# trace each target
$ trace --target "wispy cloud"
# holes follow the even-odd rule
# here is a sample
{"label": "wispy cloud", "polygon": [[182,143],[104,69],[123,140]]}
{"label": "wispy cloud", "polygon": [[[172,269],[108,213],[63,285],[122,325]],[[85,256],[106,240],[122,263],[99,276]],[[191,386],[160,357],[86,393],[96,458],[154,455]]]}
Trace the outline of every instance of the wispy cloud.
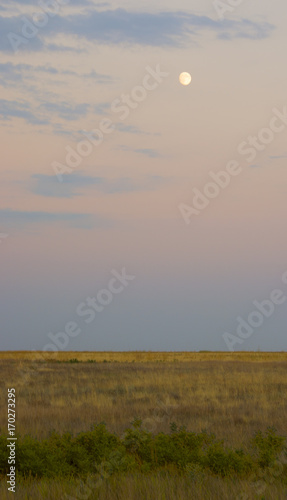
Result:
{"label": "wispy cloud", "polygon": [[35,194],[39,196],[62,198],[71,198],[82,195],[85,189],[92,189],[105,194],[126,193],[130,192],[155,190],[168,181],[166,178],[158,176],[146,176],[140,179],[133,179],[128,177],[124,177],[113,179],[109,179],[102,177],[96,177],[77,174],[75,173],[70,175],[63,175],[63,182],[59,183],[56,177],[40,174],[33,175],[29,183],[29,189]]}
{"label": "wispy cloud", "polygon": [[6,121],[12,118],[19,118],[23,119],[27,122],[32,124],[43,125],[49,123],[49,119],[45,116],[41,116],[38,114],[34,114],[31,110],[31,106],[25,102],[21,102],[8,100],[0,99],[0,119]]}
{"label": "wispy cloud", "polygon": [[242,38],[259,39],[267,37],[273,27],[268,23],[254,22],[246,19],[218,21],[206,16],[201,16],[181,11],[153,13],[147,12],[134,12],[119,8],[114,10],[98,11],[94,9],[84,14],[67,18],[63,22],[62,28],[65,33],[74,33],[89,40],[109,44],[127,43],[154,46],[179,46],[185,43],[200,32],[204,30],[214,31],[219,38]]}
{"label": "wispy cloud", "polygon": [[108,114],[107,112],[109,111],[111,107],[111,103],[109,102],[101,102],[103,103],[99,103],[93,106],[93,112],[98,115],[104,115]]}
{"label": "wispy cloud", "polygon": [[50,114],[54,114],[65,120],[71,121],[76,120],[81,117],[86,116],[87,112],[92,107],[87,103],[73,104],[70,102],[63,102],[65,101],[57,102],[53,102],[45,101],[40,104],[40,109]]}
{"label": "wispy cloud", "polygon": [[82,188],[88,188],[101,183],[102,179],[98,177],[84,176],[76,173],[72,175],[63,175],[63,182],[60,183],[54,175],[53,176],[41,174],[34,174],[31,178],[29,185],[32,192],[40,196],[62,198],[73,198],[82,194],[78,190]]}
{"label": "wispy cloud", "polygon": [[[93,71],[82,73],[71,70],[60,69],[56,67],[39,65],[24,64],[12,64],[10,61],[5,63],[0,63],[0,85],[4,87],[10,87],[11,83],[15,85],[20,84],[22,89],[25,81],[29,82],[34,80],[36,76],[43,78],[43,74],[55,76],[69,76],[82,79],[92,79],[94,84],[106,85],[115,82],[115,78],[109,75],[99,73],[93,70]],[[29,90],[29,84],[27,84],[27,90]]]}
{"label": "wispy cloud", "polygon": [[51,83],[54,85],[58,83],[61,85],[61,79],[62,75],[68,75],[75,78],[93,78],[93,83],[111,83],[115,81],[113,77],[92,71],[88,73],[78,73],[68,70],[60,70],[54,67],[41,65],[35,66],[28,64],[13,64],[8,62],[6,63],[0,63],[0,85],[9,89],[14,88],[19,90],[22,95],[24,90],[27,97],[25,101],[21,100],[8,100],[0,99],[0,119],[7,121],[15,117],[23,119],[29,124],[44,125],[51,124],[54,128],[55,133],[62,133],[61,126],[57,123],[59,119],[69,122],[86,116],[88,112],[99,115],[103,115],[110,106],[107,102],[96,104],[81,102],[76,103],[64,100],[56,93],[51,91],[43,93],[43,85],[35,86],[35,82],[42,82],[43,77],[45,80],[49,74],[52,78]]}
{"label": "wispy cloud", "polygon": [[132,125],[128,125],[120,122],[116,123],[115,122],[115,127],[119,132],[126,133],[134,134],[155,135],[160,136],[161,134],[162,133],[157,133],[147,132],[142,130],[137,127]]}
{"label": "wispy cloud", "polygon": [[146,149],[134,149],[133,151],[139,154],[145,155],[146,156],[150,158],[157,158],[161,157],[160,153],[154,149],[144,148]]}
{"label": "wispy cloud", "polygon": [[253,40],[260,40],[268,37],[275,28],[276,27],[267,22],[254,22],[247,19],[243,19],[239,21],[226,20],[222,22],[223,30],[217,30],[217,38],[224,40],[232,40],[238,38],[248,39]]}
{"label": "wispy cloud", "polygon": [[269,156],[270,159],[276,160],[281,159],[285,159],[287,158],[287,154],[283,155],[277,155]]}
{"label": "wispy cloud", "polygon": [[33,111],[30,104],[26,102],[22,102],[0,99],[0,120],[8,121],[12,118],[21,118],[30,124],[45,125],[51,123],[55,124],[54,118],[60,118],[69,121],[77,120],[79,118],[86,116],[91,107],[88,103],[81,103],[77,104],[63,101],[58,102],[46,101],[39,103],[37,108]]}
{"label": "wispy cloud", "polygon": [[131,125],[127,125],[123,123],[117,123],[115,126],[117,130],[124,133],[139,134],[144,134],[144,132],[137,127]]}
{"label": "wispy cloud", "polygon": [[91,229],[95,227],[103,228],[112,226],[112,222],[109,220],[92,214],[70,213],[60,212],[56,213],[40,211],[19,211],[8,209],[0,209],[0,227],[7,229],[20,229],[27,225],[40,226],[48,224],[63,223],[71,227],[86,229]]}
{"label": "wispy cloud", "polygon": [[163,156],[156,150],[151,148],[135,148],[129,147],[125,145],[122,145],[117,148],[118,149],[123,151],[127,151],[134,152],[134,153],[144,155],[150,158],[159,158]]}
{"label": "wispy cloud", "polygon": [[[49,48],[51,42],[57,47],[55,40],[55,35],[67,35],[76,36],[83,40],[90,42],[112,45],[119,44],[132,44],[150,46],[181,46],[192,42],[196,43],[198,35],[202,32],[208,30],[214,32],[217,38],[229,40],[236,38],[261,39],[268,37],[274,27],[270,23],[253,21],[245,19],[219,21],[207,16],[201,16],[182,11],[173,12],[165,11],[157,13],[128,11],[124,8],[100,10],[94,7],[87,6],[86,12],[82,13],[70,14],[66,16],[55,16],[29,43],[23,45],[23,50],[35,51]],[[2,33],[0,45],[0,51],[13,51],[7,36],[10,31],[21,35],[22,23],[22,15],[17,14],[9,17],[0,16],[0,32]],[[69,48],[62,45],[57,49]]]}

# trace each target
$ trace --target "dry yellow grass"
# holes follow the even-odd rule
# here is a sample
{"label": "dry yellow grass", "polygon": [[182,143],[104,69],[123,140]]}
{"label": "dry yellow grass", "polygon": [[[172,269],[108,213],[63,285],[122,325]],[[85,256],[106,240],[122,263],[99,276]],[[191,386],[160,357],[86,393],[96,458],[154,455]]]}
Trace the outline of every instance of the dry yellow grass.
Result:
{"label": "dry yellow grass", "polygon": [[[169,430],[169,424],[173,421],[196,432],[205,428],[215,433],[217,437],[224,437],[232,445],[241,444],[252,436],[253,432],[273,425],[282,434],[286,433],[287,401],[287,381],[286,377],[287,353],[177,353],[132,352],[124,353],[101,352],[93,353],[61,352],[54,356],[49,353],[49,362],[33,361],[35,353],[23,352],[0,353],[0,373],[2,401],[7,398],[7,387],[15,387],[17,400],[17,429],[21,434],[30,433],[39,437],[47,436],[51,429],[63,432],[68,430],[74,433],[90,429],[93,424],[104,421],[109,429],[121,434],[134,417],[141,417],[146,428],[156,432]],[[78,363],[54,362],[59,361],[67,361],[74,358],[84,361],[94,359],[96,363]],[[6,412],[1,412],[0,427],[4,431],[7,426]],[[43,353],[36,353],[40,359]]]}
{"label": "dry yellow grass", "polygon": [[182,362],[193,361],[210,361],[214,360],[221,361],[243,361],[262,362],[287,361],[287,352],[250,352],[246,351],[238,352],[214,352],[210,351],[190,352],[180,352],[132,351],[123,352],[101,351],[97,352],[83,351],[79,352],[71,351],[67,352],[63,351],[54,352],[32,351],[2,351],[0,354],[0,360],[15,360],[19,361],[30,360],[49,361],[53,360],[61,361],[65,361],[76,358],[80,361],[93,360],[99,362],[107,361],[112,362],[159,362],[178,361]]}
{"label": "dry yellow grass", "polygon": [[[75,494],[79,487],[79,482],[71,480],[36,480],[19,482],[16,495],[17,500],[61,500],[65,499],[78,500],[150,500],[253,500],[257,499],[276,500],[286,500],[286,487],[278,482],[274,484],[266,484],[264,491],[264,496],[257,494],[255,483],[233,478],[229,480],[207,476],[202,480],[193,480],[187,477],[171,477],[159,473],[151,475],[132,475],[111,477],[108,481],[104,481],[100,488],[87,488],[84,482],[81,495]],[[6,485],[3,481],[0,485],[0,499],[7,500],[11,499],[11,493],[7,491]],[[92,481],[97,482],[92,477]]]}

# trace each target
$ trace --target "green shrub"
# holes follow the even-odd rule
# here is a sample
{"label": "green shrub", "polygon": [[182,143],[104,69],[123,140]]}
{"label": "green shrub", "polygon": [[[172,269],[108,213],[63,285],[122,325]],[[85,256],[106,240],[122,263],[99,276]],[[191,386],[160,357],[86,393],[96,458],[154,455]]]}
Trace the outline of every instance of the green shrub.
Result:
{"label": "green shrub", "polygon": [[208,467],[211,472],[222,477],[229,476],[234,474],[241,475],[248,475],[252,472],[254,468],[254,464],[250,455],[244,453],[243,450],[235,450],[235,451],[224,448],[223,442],[215,442],[208,448],[205,461],[205,465]]}
{"label": "green shrub", "polygon": [[7,446],[7,437],[3,435],[0,435],[0,472],[5,474],[10,471],[9,470],[10,466],[9,467],[8,460],[9,452]]}
{"label": "green shrub", "polygon": [[270,426],[264,434],[260,431],[257,432],[253,440],[253,445],[255,446],[257,453],[257,458],[259,466],[263,468],[270,466],[274,463],[278,455],[282,452],[285,442],[285,438],[277,435],[275,429]]}
{"label": "green shrub", "polygon": [[[253,472],[259,477],[275,463],[283,449],[285,440],[282,436],[277,435],[274,429],[269,428],[264,434],[258,431],[251,443],[251,452],[226,447],[223,441],[217,441],[214,435],[206,432],[196,433],[187,431],[183,426],[179,428],[175,423],[171,424],[171,432],[154,435],[142,428],[142,421],[136,417],[122,437],[113,434],[108,431],[104,423],[93,426],[90,431],[80,433],[75,436],[68,432],[61,435],[52,431],[48,438],[40,441],[28,435],[23,437],[17,436],[16,451],[16,465],[18,474],[22,477],[39,478],[43,477],[52,478],[76,477],[85,480],[89,475],[104,471],[107,477],[113,474],[136,472],[147,473],[157,471],[161,473],[182,474],[189,476],[191,480],[202,481],[207,473],[222,477],[237,476],[249,478]],[[0,438],[0,474],[4,476],[8,471],[7,456],[7,437],[3,435]]]}
{"label": "green shrub", "polygon": [[104,460],[106,460],[111,452],[117,449],[120,444],[120,438],[115,435],[108,432],[104,423],[99,423],[101,424],[96,425],[88,432],[83,432],[79,434],[76,438],[76,442],[83,447],[85,451],[89,457],[91,463],[95,463],[99,464]]}

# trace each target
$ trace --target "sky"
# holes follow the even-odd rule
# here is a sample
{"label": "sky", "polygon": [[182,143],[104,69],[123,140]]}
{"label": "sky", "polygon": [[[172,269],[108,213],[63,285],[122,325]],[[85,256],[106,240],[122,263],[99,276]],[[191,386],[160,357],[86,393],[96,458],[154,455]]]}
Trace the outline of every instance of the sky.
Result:
{"label": "sky", "polygon": [[[287,289],[286,229],[287,131],[286,1],[253,0],[249,1],[178,0],[99,2],[91,0],[2,0],[0,8],[0,85],[1,154],[0,167],[0,288],[1,350],[84,350],[219,351],[256,350],[277,351],[286,350]],[[186,71],[193,77],[189,86],[180,85],[179,74]]]}

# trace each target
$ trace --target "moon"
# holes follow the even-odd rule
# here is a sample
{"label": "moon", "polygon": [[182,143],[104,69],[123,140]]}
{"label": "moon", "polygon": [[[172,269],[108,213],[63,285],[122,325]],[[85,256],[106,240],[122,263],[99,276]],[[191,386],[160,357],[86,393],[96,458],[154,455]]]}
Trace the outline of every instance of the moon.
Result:
{"label": "moon", "polygon": [[192,79],[191,75],[187,72],[182,72],[179,76],[179,80],[182,85],[186,86],[190,84]]}

